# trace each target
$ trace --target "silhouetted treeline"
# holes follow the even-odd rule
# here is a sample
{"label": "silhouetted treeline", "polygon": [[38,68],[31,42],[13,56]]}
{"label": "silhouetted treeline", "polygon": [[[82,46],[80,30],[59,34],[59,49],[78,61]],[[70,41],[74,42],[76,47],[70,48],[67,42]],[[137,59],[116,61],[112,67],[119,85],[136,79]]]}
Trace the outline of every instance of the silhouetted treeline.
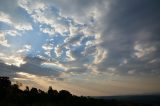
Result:
{"label": "silhouetted treeline", "polygon": [[65,90],[58,91],[51,88],[50,86],[47,92],[45,92],[39,89],[35,88],[28,89],[30,88],[28,87],[25,88],[27,89],[23,90],[19,89],[19,86],[16,84],[11,85],[11,82],[8,77],[0,77],[0,106],[150,106],[152,105],[138,104],[139,103],[122,102],[114,100],[109,100],[97,99],[89,97],[79,96],[72,95],[69,91]]}

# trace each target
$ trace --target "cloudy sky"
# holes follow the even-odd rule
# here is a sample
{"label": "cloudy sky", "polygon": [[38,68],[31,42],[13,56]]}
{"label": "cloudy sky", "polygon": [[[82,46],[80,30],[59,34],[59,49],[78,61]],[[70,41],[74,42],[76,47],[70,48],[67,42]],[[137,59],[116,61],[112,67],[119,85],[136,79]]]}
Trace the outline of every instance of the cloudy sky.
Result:
{"label": "cloudy sky", "polygon": [[40,89],[47,90],[50,85],[55,89],[59,90],[64,89],[68,90],[74,94],[79,95],[91,95],[89,96],[140,94],[160,93],[160,22],[160,0],[0,0],[0,76],[9,76],[13,82],[17,81],[23,83],[23,85],[27,85],[40,88]]}

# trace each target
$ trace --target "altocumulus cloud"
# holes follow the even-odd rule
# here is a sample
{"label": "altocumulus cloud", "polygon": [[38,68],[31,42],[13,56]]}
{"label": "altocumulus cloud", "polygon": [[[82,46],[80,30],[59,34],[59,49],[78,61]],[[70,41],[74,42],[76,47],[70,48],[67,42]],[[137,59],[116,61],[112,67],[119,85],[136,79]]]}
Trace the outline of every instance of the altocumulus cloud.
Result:
{"label": "altocumulus cloud", "polygon": [[[34,83],[43,87],[46,88],[47,84],[51,85],[55,83],[58,89],[65,88],[69,89],[78,94],[95,95],[107,95],[107,91],[112,93],[109,95],[118,94],[123,94],[126,89],[126,93],[154,92],[158,92],[157,88],[160,88],[157,84],[160,77],[159,67],[160,61],[159,55],[160,42],[159,32],[160,25],[159,21],[160,15],[159,16],[160,5],[159,1],[141,0],[127,1],[129,0],[48,0],[0,0],[0,55],[1,75],[5,75],[9,76],[14,80],[21,80],[24,84],[26,81],[32,81],[28,84]],[[135,78],[139,80],[138,84],[150,81],[149,85],[144,87],[140,86],[136,87],[137,80],[132,80]],[[119,88],[116,92],[112,91],[113,87]],[[80,91],[74,91],[73,88],[80,88]],[[107,86],[111,86],[107,89],[103,89]],[[56,83],[63,83],[60,86]],[[129,85],[131,81],[133,85]],[[86,90],[91,88],[91,91]],[[98,92],[92,92],[96,90]]]}

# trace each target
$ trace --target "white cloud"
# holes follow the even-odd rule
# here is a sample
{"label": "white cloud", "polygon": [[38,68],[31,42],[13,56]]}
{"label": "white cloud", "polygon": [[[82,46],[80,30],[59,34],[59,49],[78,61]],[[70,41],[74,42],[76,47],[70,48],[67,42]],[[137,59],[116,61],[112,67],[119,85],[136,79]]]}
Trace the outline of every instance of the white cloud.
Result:
{"label": "white cloud", "polygon": [[88,68],[90,71],[91,69],[91,73],[95,75],[99,74],[100,71],[99,71],[97,66],[92,64],[87,65],[89,64],[84,64],[84,66]]}
{"label": "white cloud", "polygon": [[67,25],[61,24],[56,23],[54,26],[55,30],[55,32],[57,32],[61,34],[62,36],[64,32],[68,32],[68,28]]}
{"label": "white cloud", "polygon": [[[85,21],[76,14],[76,16],[74,13],[74,16],[65,14],[64,9],[62,6],[60,9],[53,5],[60,1],[48,2],[47,0],[46,2],[42,1],[31,1],[19,0],[18,2],[19,6],[26,10],[29,15],[33,18],[34,22],[38,23],[40,27],[40,31],[49,35],[55,35],[58,33],[62,36],[63,36],[65,32],[70,33],[66,36],[65,37],[64,44],[61,45],[63,46],[58,46],[54,47],[54,51],[56,55],[56,57],[60,57],[64,51],[66,55],[65,59],[70,63],[66,63],[69,65],[73,64],[72,62],[77,60],[77,62],[73,65],[77,65],[80,64],[80,66],[88,62],[93,64],[99,64],[104,61],[103,60],[107,58],[107,50],[105,50],[101,47],[97,47],[101,42],[101,32],[97,29],[99,28],[98,23],[99,20],[102,14],[101,14],[99,6],[95,8],[95,7],[91,5],[85,9],[87,10],[82,12],[84,12]],[[44,45],[41,47],[45,50],[45,54],[49,56],[53,47],[47,46],[48,45]],[[81,44],[82,38],[83,37],[88,37],[92,35],[94,39],[90,40],[92,39],[86,38],[86,40],[87,40],[85,44]],[[86,46],[85,51],[79,50],[80,54],[76,53],[76,49],[82,46]],[[75,49],[75,54],[73,54],[71,50],[72,50],[71,47]],[[82,54],[87,57],[78,57]],[[56,9],[51,11],[51,7]],[[66,51],[61,48],[66,48],[67,50]],[[92,57],[88,57],[86,56],[91,56],[92,54]],[[93,59],[88,60],[90,59],[89,58],[95,58]],[[66,1],[61,1],[64,2]],[[96,5],[98,4],[93,4]]]}
{"label": "white cloud", "polygon": [[[42,28],[40,28],[41,31],[45,33],[48,33],[50,35],[54,35],[52,34],[58,33],[62,35],[63,37],[64,32],[69,32],[70,34],[70,36],[76,35],[80,33],[84,33],[85,36],[88,36],[94,34],[98,31],[96,27],[98,25],[92,25],[89,23],[82,22],[81,24],[81,21],[75,21],[77,20],[73,17],[69,15],[70,16],[66,16],[61,13],[62,9],[61,11],[57,9],[58,11],[54,10],[56,11],[51,10],[51,6],[52,7],[56,8],[55,7],[54,3],[49,4],[48,2],[38,1],[29,1],[19,0],[19,5],[27,11],[31,16],[34,20],[35,22],[39,22],[40,24],[44,24],[48,25],[54,29]],[[93,11],[93,9],[90,9],[94,12],[91,12],[91,16],[88,16],[94,18],[99,17],[96,7]],[[77,25],[84,26],[82,25],[87,25],[80,29]],[[90,21],[90,18],[87,18],[88,21]],[[65,23],[66,21],[67,23],[67,24]],[[85,14],[86,15],[89,13]],[[68,24],[69,22],[69,26]]]}
{"label": "white cloud", "polygon": [[119,66],[126,65],[128,62],[127,58],[126,60],[125,58],[119,65]]}
{"label": "white cloud", "polygon": [[13,55],[11,55],[9,56],[2,53],[0,53],[0,60],[1,60],[7,65],[13,65],[19,67],[24,64],[26,63],[23,58],[24,57]]}
{"label": "white cloud", "polygon": [[44,67],[57,69],[63,71],[67,70],[67,67],[62,64],[58,62],[44,62],[40,65]]}
{"label": "white cloud", "polygon": [[30,14],[34,21],[35,22],[39,22],[41,24],[45,24],[50,26],[51,28],[52,29],[48,28],[45,28],[41,27],[40,30],[44,33],[48,33],[50,35],[54,35],[56,33],[60,33],[62,36],[64,32],[68,31],[68,30],[67,26],[63,23],[57,22],[61,20],[57,20],[63,18],[61,17],[57,15],[56,16],[56,11],[51,10],[50,5],[39,1],[40,2],[34,1],[33,2],[29,1],[19,0],[19,5],[23,8]]}
{"label": "white cloud", "polygon": [[154,59],[150,61],[148,62],[150,63],[154,63],[158,61],[158,59]]}
{"label": "white cloud", "polygon": [[97,50],[96,50],[94,59],[93,64],[98,64],[102,62],[103,60],[107,58],[107,54],[108,52],[102,48],[98,47],[97,46]]}
{"label": "white cloud", "polygon": [[[15,78],[17,77],[13,78],[14,80],[23,81],[24,80],[25,81],[29,79],[23,78]],[[21,74],[21,73],[20,72],[20,74]]]}
{"label": "white cloud", "polygon": [[50,35],[54,35],[55,33],[55,32],[54,28],[40,28],[40,31],[43,31],[41,32],[46,33]]}
{"label": "white cloud", "polygon": [[45,50],[49,50],[49,51],[53,49],[53,45],[49,44],[45,44],[41,47]]}
{"label": "white cloud", "polygon": [[[12,19],[15,18],[10,16],[10,15],[3,12],[0,12],[0,21],[8,24],[12,27],[18,30],[32,30],[32,25],[30,23],[24,22],[18,22],[18,20],[16,20],[16,21]],[[11,35],[14,35],[15,35],[15,30],[14,32],[12,31]],[[13,33],[14,33],[14,34],[13,34]]]}
{"label": "white cloud", "polygon": [[87,72],[87,68],[85,67],[72,67],[68,69],[67,72],[68,73],[72,74],[70,75],[74,75],[81,74]]}
{"label": "white cloud", "polygon": [[62,52],[62,51],[60,46],[57,46],[53,49],[56,49],[54,51],[57,57],[61,56]]}
{"label": "white cloud", "polygon": [[86,47],[87,46],[93,45],[93,42],[91,41],[87,41],[86,43]]}
{"label": "white cloud", "polygon": [[[19,0],[18,2],[19,6],[26,10],[29,15],[31,16],[35,23],[38,23],[40,27],[40,31],[49,35],[64,36],[65,40],[62,44],[55,47],[54,46],[54,51],[56,55],[56,57],[61,57],[63,53],[66,54],[65,59],[69,63],[65,63],[65,65],[75,67],[79,66],[83,66],[85,64],[100,64],[105,59],[106,59],[108,54],[106,50],[101,47],[97,47],[101,42],[101,33],[99,29],[98,23],[101,16],[102,15],[100,11],[99,7],[95,7],[91,5],[85,9],[82,19],[78,14],[77,14],[73,16],[69,14],[68,15],[63,11],[65,11],[63,7],[59,8],[58,9],[56,5],[56,1],[52,2],[50,1],[43,2],[45,1],[31,1]],[[53,47],[49,46],[45,44],[41,47],[45,50],[45,55],[51,56],[51,51]],[[82,48],[84,45],[85,51],[79,49],[77,48]],[[83,37],[85,43],[81,44]],[[92,37],[93,35],[93,40],[88,37]],[[69,33],[65,35],[64,32]],[[75,50],[73,54],[73,51],[70,50]],[[80,57],[80,56],[84,56],[85,57]],[[66,1],[61,1],[64,2]]]}
{"label": "white cloud", "polygon": [[28,52],[31,48],[31,45],[24,45],[24,46],[27,50]]}
{"label": "white cloud", "polygon": [[137,58],[141,58],[154,52],[155,50],[156,52],[156,48],[153,46],[144,45],[140,44],[136,44],[134,47],[135,53],[134,54]]}
{"label": "white cloud", "polygon": [[16,30],[6,30],[5,33],[11,36],[13,36],[22,35]]}
{"label": "white cloud", "polygon": [[32,25],[28,23],[14,23],[14,25],[15,29],[20,30],[32,30]]}
{"label": "white cloud", "polygon": [[71,50],[69,49],[70,50],[66,51],[67,60],[69,61],[73,61],[76,60],[73,55]]}
{"label": "white cloud", "polygon": [[33,11],[40,10],[42,10],[42,12],[45,8],[46,7],[44,3],[35,1],[23,0],[18,0],[18,5],[26,10],[29,14],[33,13]]}
{"label": "white cloud", "polygon": [[129,70],[128,73],[129,74],[131,75],[135,73],[137,71],[135,70]]}
{"label": "white cloud", "polygon": [[77,27],[74,27],[73,25],[69,27],[70,36],[72,36],[76,35],[79,31]]}
{"label": "white cloud", "polygon": [[49,56],[51,56],[51,50],[53,49],[53,45],[51,44],[45,44],[41,47],[45,50],[45,54]]}
{"label": "white cloud", "polygon": [[9,45],[7,40],[6,40],[4,32],[0,32],[0,45],[7,47],[10,47],[10,45]]}
{"label": "white cloud", "polygon": [[9,15],[5,13],[0,11],[0,21],[5,23],[12,24],[12,20],[11,22],[10,17]]}
{"label": "white cloud", "polygon": [[55,22],[54,19],[48,18],[50,17],[47,18],[45,14],[40,12],[41,13],[38,13],[31,15],[35,22],[40,22],[38,23],[44,24],[51,25]]}
{"label": "white cloud", "polygon": [[17,53],[25,53],[30,51],[31,49],[31,45],[25,45],[21,48],[23,49],[18,50]]}
{"label": "white cloud", "polygon": [[110,76],[113,76],[117,75],[117,71],[118,72],[116,68],[114,67],[111,67],[107,68],[106,74]]}
{"label": "white cloud", "polygon": [[48,6],[43,3],[39,1],[30,1],[22,0],[18,0],[18,2],[19,6],[26,10],[28,13],[29,14],[30,14],[32,18],[33,18],[35,22],[38,22],[42,24],[44,23],[45,24],[52,24],[54,22],[53,19],[47,18],[47,17],[44,11],[45,11],[45,10]]}
{"label": "white cloud", "polygon": [[128,62],[127,59],[124,59],[123,62],[125,64],[129,63]]}

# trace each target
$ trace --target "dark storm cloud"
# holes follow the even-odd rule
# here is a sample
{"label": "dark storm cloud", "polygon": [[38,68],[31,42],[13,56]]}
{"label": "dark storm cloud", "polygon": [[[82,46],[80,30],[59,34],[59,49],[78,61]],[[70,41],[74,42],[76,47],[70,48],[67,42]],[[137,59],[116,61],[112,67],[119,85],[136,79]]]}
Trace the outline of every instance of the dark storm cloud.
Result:
{"label": "dark storm cloud", "polygon": [[0,76],[14,76],[14,75],[16,71],[14,71],[18,68],[17,67],[13,66],[8,66],[2,62],[0,62]]}
{"label": "dark storm cloud", "polygon": [[45,76],[59,76],[60,72],[59,74],[58,70],[45,67],[42,67],[41,64],[43,62],[45,62],[45,60],[35,57],[34,58],[30,57],[28,57],[26,59],[24,59],[28,62],[20,67],[20,68],[23,72],[24,69],[24,72],[28,72],[32,74],[40,75]]}
{"label": "dark storm cloud", "polygon": [[87,72],[87,68],[85,67],[80,67],[76,68],[72,68],[68,70],[67,69],[67,73],[68,73],[81,74]]}
{"label": "dark storm cloud", "polygon": [[[126,0],[115,0],[110,3],[110,7],[109,11],[103,18],[102,25],[103,23],[103,36],[102,34],[103,43],[101,44],[104,48],[108,49],[108,57],[105,62],[99,65],[99,69],[104,70],[108,67],[116,67],[120,72],[121,73],[127,72],[130,70],[136,70],[141,71],[147,74],[147,70],[151,71],[152,70],[156,68],[156,69],[160,69],[160,67],[156,65],[157,66],[153,65],[158,63],[152,63],[152,65],[148,65],[148,62],[152,60],[153,59],[158,59],[160,58],[158,55],[160,52],[159,47],[160,49],[160,43],[159,45],[160,39],[160,29],[159,31],[160,25],[160,21],[159,23],[160,15],[159,13],[160,9],[160,1],[158,0],[150,1],[152,0],[136,0],[132,1]],[[144,48],[141,49],[150,48],[148,47],[152,46],[156,48],[156,50],[147,55],[142,57],[142,59],[136,58],[134,55],[135,51],[136,52],[134,48],[136,44],[137,43],[141,45],[148,45]],[[123,61],[125,59],[129,60],[123,65],[119,66]]]}
{"label": "dark storm cloud", "polygon": [[[132,46],[132,44],[139,40],[143,43],[144,42],[149,42],[159,41],[160,39],[160,37],[158,36],[160,33],[159,29],[160,27],[159,21],[160,16],[159,12],[160,8],[157,8],[160,6],[160,2],[159,1],[155,2],[149,0],[139,1],[137,0],[133,1],[121,0],[123,1],[117,0],[111,4],[109,13],[104,17],[104,22],[106,22],[104,28],[106,28],[103,34],[103,38],[105,38],[104,44],[107,45],[112,45],[115,47],[110,47],[114,50],[114,48],[117,50],[119,49],[116,48],[122,48],[119,50],[123,51],[126,47],[127,48],[129,52],[130,50],[128,46]],[[147,35],[138,35],[139,31],[140,33],[142,31],[151,32],[151,34]]]}
{"label": "dark storm cloud", "polygon": [[0,71],[0,75],[15,77],[16,76],[16,72],[26,72],[30,74],[42,76],[51,76],[57,78],[59,77],[60,73],[58,70],[52,68],[51,70],[51,68],[43,67],[42,68],[41,63],[45,61],[45,60],[35,57],[27,57],[24,59],[26,62],[26,64],[24,64],[19,67],[18,67],[11,65],[7,65],[3,63],[0,63],[1,70]]}

